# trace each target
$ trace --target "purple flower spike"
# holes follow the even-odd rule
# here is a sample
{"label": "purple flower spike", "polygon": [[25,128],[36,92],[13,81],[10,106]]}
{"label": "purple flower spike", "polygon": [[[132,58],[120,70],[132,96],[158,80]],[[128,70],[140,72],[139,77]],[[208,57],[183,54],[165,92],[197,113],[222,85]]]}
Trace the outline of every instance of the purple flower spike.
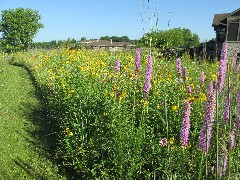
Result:
{"label": "purple flower spike", "polygon": [[235,132],[232,128],[231,132],[230,141],[230,149],[232,149],[233,148],[235,144],[235,140],[236,136]]}
{"label": "purple flower spike", "polygon": [[144,89],[145,94],[144,97],[146,99],[150,90],[151,84],[152,69],[152,59],[151,55],[148,55],[148,60],[146,74],[146,79]]}
{"label": "purple flower spike", "polygon": [[239,62],[236,68],[236,72],[238,72],[240,69],[240,62]]}
{"label": "purple flower spike", "polygon": [[135,75],[136,77],[138,73],[140,68],[140,50],[136,50],[136,54],[135,63]]}
{"label": "purple flower spike", "polygon": [[203,71],[200,73],[200,83],[202,86],[205,80],[205,75]]}
{"label": "purple flower spike", "polygon": [[203,151],[204,154],[206,154],[210,146],[210,142],[212,131],[212,127],[214,119],[214,113],[216,105],[216,101],[215,87],[215,81],[214,81],[212,82],[211,82],[208,88],[207,100],[205,106],[204,121],[202,127],[201,133],[200,140],[199,148]]}
{"label": "purple flower spike", "polygon": [[177,73],[180,74],[181,74],[182,67],[181,66],[181,59],[179,58],[177,58],[176,63]]}
{"label": "purple flower spike", "polygon": [[187,86],[186,88],[189,95],[193,92],[192,91],[191,86]]}
{"label": "purple flower spike", "polygon": [[181,143],[185,150],[186,146],[187,148],[188,143],[190,127],[190,115],[191,111],[190,102],[188,100],[184,100],[184,104],[182,116],[182,122],[180,134]]}
{"label": "purple flower spike", "polygon": [[233,70],[233,68],[236,64],[236,59],[234,58],[232,58],[231,65],[231,70]]}
{"label": "purple flower spike", "polygon": [[120,71],[120,60],[116,60],[115,69],[116,71]]}
{"label": "purple flower spike", "polygon": [[178,77],[178,85],[180,88],[180,83],[181,79],[180,81],[181,77],[181,70],[182,72],[181,60],[182,59],[178,58],[176,60],[176,66]]}
{"label": "purple flower spike", "polygon": [[223,175],[224,176],[226,172],[228,161],[228,151],[227,153],[226,151],[225,156],[222,169],[221,171],[221,175]]}
{"label": "purple flower spike", "polygon": [[182,73],[184,84],[186,84],[187,74],[187,68],[185,66],[182,70]]}
{"label": "purple flower spike", "polygon": [[236,126],[239,130],[240,128],[240,92],[239,90],[236,101],[237,103],[237,111],[238,109],[237,116],[235,124],[236,122]]}
{"label": "purple flower spike", "polygon": [[227,68],[227,44],[228,43],[224,42],[222,47],[221,56],[218,69],[218,93],[222,93],[221,92],[225,84],[225,79]]}

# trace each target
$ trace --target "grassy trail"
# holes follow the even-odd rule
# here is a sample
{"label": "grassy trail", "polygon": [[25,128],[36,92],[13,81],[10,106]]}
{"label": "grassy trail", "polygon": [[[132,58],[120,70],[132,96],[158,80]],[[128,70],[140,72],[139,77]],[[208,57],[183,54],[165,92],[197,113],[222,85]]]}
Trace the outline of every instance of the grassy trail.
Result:
{"label": "grassy trail", "polygon": [[50,132],[51,124],[44,113],[43,107],[40,100],[37,97],[34,86],[30,78],[29,74],[24,68],[11,65],[0,59],[0,180],[11,179],[66,179],[58,174],[58,167],[51,160],[51,145],[54,145],[53,136]]}

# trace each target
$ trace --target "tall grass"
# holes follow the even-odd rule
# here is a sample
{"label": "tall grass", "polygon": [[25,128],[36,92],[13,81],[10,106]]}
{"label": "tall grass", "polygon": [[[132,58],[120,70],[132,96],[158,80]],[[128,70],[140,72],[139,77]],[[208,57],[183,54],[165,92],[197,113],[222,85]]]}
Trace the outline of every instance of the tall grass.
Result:
{"label": "tall grass", "polygon": [[[237,64],[226,73],[231,78],[228,84],[226,80],[221,93],[217,94],[217,106],[214,110],[215,118],[212,128],[212,135],[209,148],[206,154],[199,150],[200,134],[204,118],[204,109],[207,99],[207,87],[218,75],[219,63],[205,63],[199,64],[190,60],[187,56],[181,58],[182,67],[186,67],[188,73],[184,75],[178,73],[174,62],[156,58],[152,54],[152,73],[149,90],[146,98],[146,73],[148,69],[148,53],[141,52],[139,69],[136,77],[135,52],[118,52],[114,54],[102,51],[94,52],[85,49],[77,51],[69,50],[15,54],[15,59],[29,67],[42,89],[51,118],[57,119],[60,129],[58,133],[59,141],[57,154],[62,160],[64,166],[73,169],[79,178],[124,178],[128,179],[147,178],[159,179],[176,178],[202,179],[209,178],[225,177],[227,174],[221,174],[224,163],[225,150],[229,148],[229,132],[233,129],[235,133],[235,144],[229,154],[230,162],[227,171],[228,176],[236,177],[239,169],[237,156],[238,152],[239,132],[235,124],[235,120],[238,116],[236,99],[239,88],[239,72],[235,72]],[[187,145],[183,147],[180,137],[180,132],[183,115],[182,109],[186,100],[191,103],[189,138]],[[226,92],[230,93],[231,127],[223,119]],[[205,81],[201,83],[199,79],[203,71],[205,75]],[[116,59],[120,60],[120,68],[116,70],[115,65]]]}

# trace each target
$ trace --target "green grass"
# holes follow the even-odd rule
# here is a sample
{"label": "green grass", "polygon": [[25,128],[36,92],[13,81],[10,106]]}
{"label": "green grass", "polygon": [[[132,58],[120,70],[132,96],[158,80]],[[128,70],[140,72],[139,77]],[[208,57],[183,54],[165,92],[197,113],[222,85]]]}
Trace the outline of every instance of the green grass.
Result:
{"label": "green grass", "polygon": [[53,148],[55,139],[54,134],[50,133],[52,125],[45,114],[42,104],[37,95],[33,81],[31,81],[31,77],[26,69],[16,66],[10,65],[5,61],[0,59],[0,179],[66,179],[58,173],[58,166],[54,163],[51,152]]}

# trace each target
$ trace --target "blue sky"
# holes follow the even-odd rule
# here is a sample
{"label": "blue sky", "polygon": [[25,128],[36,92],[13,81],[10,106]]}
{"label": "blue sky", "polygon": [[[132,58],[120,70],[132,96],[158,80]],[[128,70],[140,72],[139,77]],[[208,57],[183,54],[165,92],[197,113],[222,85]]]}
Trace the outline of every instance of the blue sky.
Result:
{"label": "blue sky", "polygon": [[[78,40],[82,37],[86,37],[87,39],[96,38],[107,35],[112,36],[127,36],[131,39],[137,39],[142,37],[143,33],[147,32],[150,27],[155,27],[156,17],[158,17],[158,29],[163,30],[177,27],[190,29],[193,33],[197,33],[202,41],[205,40],[209,40],[216,36],[212,26],[212,22],[214,14],[224,13],[228,13],[240,8],[240,0],[217,1],[215,0],[150,0],[150,9],[147,8],[148,5],[147,0],[34,0],[0,0],[0,11],[7,9],[14,9],[18,7],[29,8],[40,11],[39,12],[42,17],[41,21],[45,26],[45,28],[41,29],[37,34],[34,41],[64,40],[70,37]],[[170,19],[169,28],[168,26],[168,22]],[[158,15],[154,17],[154,13]]]}

